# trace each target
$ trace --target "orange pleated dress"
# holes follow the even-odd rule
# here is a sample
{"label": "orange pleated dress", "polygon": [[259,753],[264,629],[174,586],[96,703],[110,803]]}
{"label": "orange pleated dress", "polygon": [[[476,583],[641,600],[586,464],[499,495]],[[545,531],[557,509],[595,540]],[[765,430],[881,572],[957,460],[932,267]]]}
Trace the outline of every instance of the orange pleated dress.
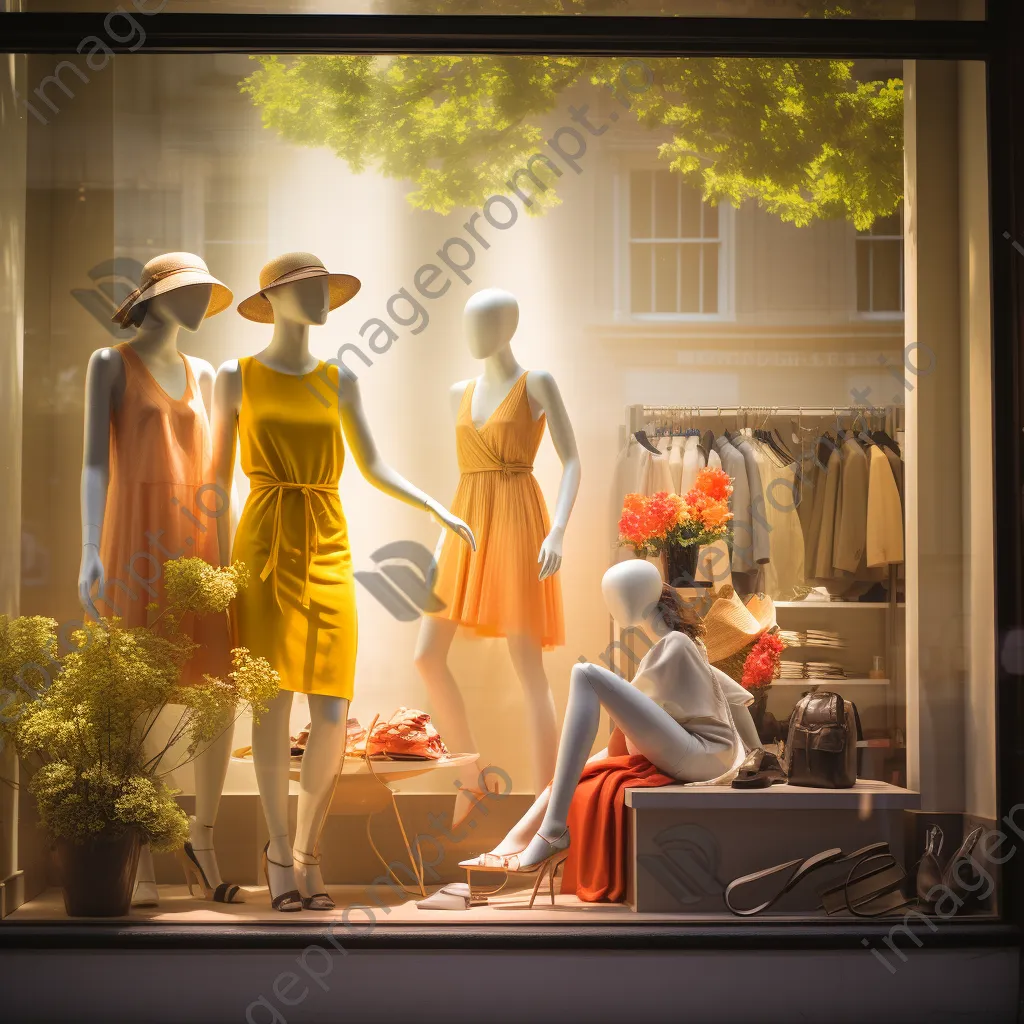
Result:
{"label": "orange pleated dress", "polygon": [[[187,386],[181,399],[171,396],[163,389],[128,342],[115,346],[123,361],[126,387],[119,406],[112,412],[110,427],[109,479],[99,551],[106,578],[96,603],[101,614],[120,616],[125,626],[148,625],[164,610],[163,562],[179,556],[199,556],[214,566],[220,564],[216,519],[229,511],[212,482],[212,450],[209,417],[188,360],[183,356]],[[179,628],[201,646],[183,669],[182,684],[201,680],[204,672],[221,677],[230,670],[229,627],[226,613],[185,617]]]}
{"label": "orange pleated dress", "polygon": [[281,689],[351,699],[353,695],[357,647],[357,609],[347,526],[338,489],[345,453],[338,411],[338,367],[321,364],[308,374],[294,375],[274,370],[251,357],[241,358],[242,398],[238,423],[242,467],[251,486],[236,532],[232,557],[247,562],[251,573],[250,585],[233,603],[235,643],[264,658],[279,672]]}
{"label": "orange pleated dress", "polygon": [[532,471],[534,459],[545,430],[545,416],[534,421],[526,389],[527,373],[523,374],[485,423],[478,429],[471,418],[475,380],[465,388],[456,420],[456,448],[461,477],[450,509],[472,528],[478,545],[475,552],[452,533],[446,537],[439,560],[435,591],[446,607],[435,616],[453,620],[484,637],[530,636],[547,649],[564,643],[564,622],[559,574],[540,581],[538,554],[551,525],[542,493]]}

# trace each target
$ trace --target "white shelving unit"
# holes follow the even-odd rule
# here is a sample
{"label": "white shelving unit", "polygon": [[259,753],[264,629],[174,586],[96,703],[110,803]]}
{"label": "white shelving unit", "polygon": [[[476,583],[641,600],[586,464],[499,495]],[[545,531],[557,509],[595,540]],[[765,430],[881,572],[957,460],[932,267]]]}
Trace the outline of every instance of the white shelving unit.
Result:
{"label": "white shelving unit", "polygon": [[848,677],[843,679],[826,678],[780,679],[773,680],[772,687],[780,686],[803,687],[821,687],[825,686],[832,688],[851,685],[868,686],[889,686],[891,681],[887,678],[881,679],[862,677]]}
{"label": "white shelving unit", "polygon": [[[884,610],[890,606],[885,602],[807,601],[780,601],[775,603],[776,609],[789,609],[810,610],[827,609],[831,611],[840,609],[847,610]],[[906,606],[902,603],[898,603],[896,607],[901,609]]]}

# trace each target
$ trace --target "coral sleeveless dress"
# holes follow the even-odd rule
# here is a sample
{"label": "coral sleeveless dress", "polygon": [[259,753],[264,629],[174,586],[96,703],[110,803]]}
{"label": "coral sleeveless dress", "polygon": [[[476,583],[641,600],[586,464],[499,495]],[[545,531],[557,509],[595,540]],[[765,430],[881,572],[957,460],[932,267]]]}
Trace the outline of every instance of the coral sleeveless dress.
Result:
{"label": "coral sleeveless dress", "polygon": [[469,524],[477,540],[476,552],[453,534],[446,537],[439,561],[435,591],[446,607],[435,616],[454,620],[484,637],[531,636],[547,649],[564,643],[564,625],[559,574],[539,582],[538,552],[551,527],[544,499],[533,473],[533,462],[545,429],[545,416],[534,421],[526,389],[527,373],[523,374],[481,428],[476,427],[471,416],[475,380],[466,387],[458,412],[456,424],[456,449],[461,476],[450,510]]}
{"label": "coral sleeveless dress", "polygon": [[[112,412],[110,426],[109,480],[99,551],[106,578],[96,602],[101,613],[119,616],[126,627],[142,626],[154,621],[164,608],[163,562],[179,556],[199,556],[214,566],[220,564],[216,517],[228,510],[212,483],[210,422],[188,359],[182,354],[186,376],[185,395],[179,399],[167,394],[129,343],[115,345],[123,361],[126,387],[119,406]],[[205,673],[220,676],[230,670],[228,619],[224,613],[185,617],[179,628],[201,646],[182,670],[182,684],[199,681]]]}
{"label": "coral sleeveless dress", "polygon": [[338,370],[321,362],[310,374],[294,375],[273,370],[250,356],[239,360],[242,382],[242,398],[238,422],[242,466],[251,486],[235,535],[232,556],[249,564],[251,584],[234,602],[235,643],[264,658],[279,672],[281,689],[352,699],[357,645],[357,614],[348,533],[338,488],[345,456],[337,406]]}

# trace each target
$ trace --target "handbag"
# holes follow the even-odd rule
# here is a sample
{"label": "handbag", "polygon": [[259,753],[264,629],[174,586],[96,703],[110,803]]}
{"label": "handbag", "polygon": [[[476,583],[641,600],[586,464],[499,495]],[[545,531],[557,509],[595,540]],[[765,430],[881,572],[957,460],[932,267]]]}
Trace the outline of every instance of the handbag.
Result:
{"label": "handbag", "polygon": [[833,692],[817,691],[803,695],[795,706],[789,722],[785,754],[785,767],[790,785],[825,788],[852,788],[857,778],[857,743],[862,734],[859,716],[854,703]]}

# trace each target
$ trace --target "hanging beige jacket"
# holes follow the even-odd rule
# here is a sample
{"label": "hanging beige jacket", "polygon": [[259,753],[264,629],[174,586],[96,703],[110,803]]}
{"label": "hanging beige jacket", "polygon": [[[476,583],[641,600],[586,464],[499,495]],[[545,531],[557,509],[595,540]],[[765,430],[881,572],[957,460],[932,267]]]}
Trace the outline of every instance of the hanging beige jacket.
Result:
{"label": "hanging beige jacket", "polygon": [[879,447],[873,447],[870,451],[866,537],[866,560],[868,568],[903,562],[904,555],[902,509],[899,492],[894,478],[889,459]]}
{"label": "hanging beige jacket", "polygon": [[842,443],[840,453],[840,474],[836,505],[832,560],[834,572],[856,573],[865,553],[868,499],[869,463],[867,453],[853,437],[847,437]]}
{"label": "hanging beige jacket", "polygon": [[808,580],[819,580],[830,579],[833,575],[832,562],[836,506],[840,476],[840,454],[836,447],[829,454],[824,473],[819,470],[816,476],[809,530],[806,541],[806,562],[805,567]]}

